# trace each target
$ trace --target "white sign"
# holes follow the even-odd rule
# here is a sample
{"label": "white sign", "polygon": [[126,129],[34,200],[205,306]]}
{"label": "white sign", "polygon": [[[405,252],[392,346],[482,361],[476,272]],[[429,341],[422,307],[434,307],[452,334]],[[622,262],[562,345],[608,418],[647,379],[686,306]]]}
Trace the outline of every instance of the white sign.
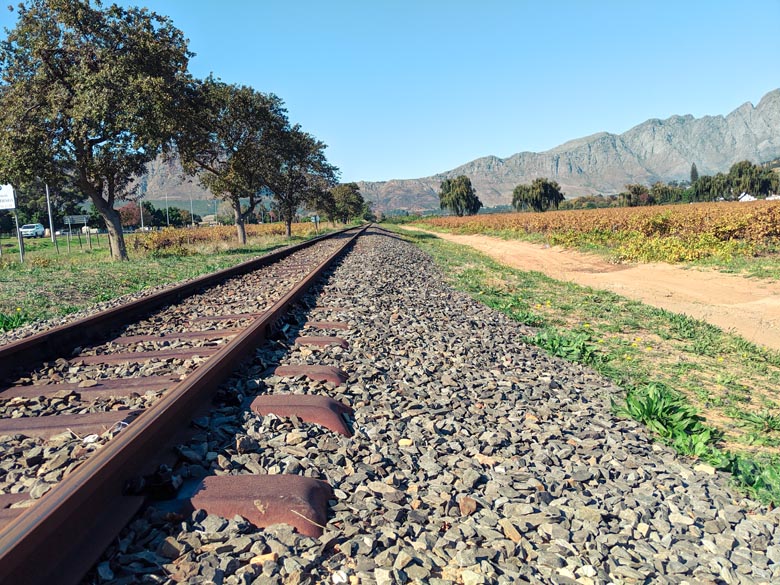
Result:
{"label": "white sign", "polygon": [[88,215],[71,215],[69,216],[65,216],[64,219],[65,223],[69,224],[76,223],[82,223],[86,225],[88,223],[89,217]]}
{"label": "white sign", "polygon": [[15,203],[14,191],[12,185],[9,184],[0,186],[0,210],[15,209],[16,206]]}

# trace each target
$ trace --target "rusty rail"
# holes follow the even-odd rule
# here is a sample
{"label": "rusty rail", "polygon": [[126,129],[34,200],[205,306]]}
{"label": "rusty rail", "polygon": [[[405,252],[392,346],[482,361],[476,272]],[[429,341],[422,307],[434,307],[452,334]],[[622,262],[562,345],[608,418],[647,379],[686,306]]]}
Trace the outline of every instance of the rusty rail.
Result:
{"label": "rusty rail", "polygon": [[0,347],[0,383],[15,372],[25,369],[32,363],[39,363],[52,357],[61,355],[63,347],[93,343],[102,339],[113,328],[131,321],[165,305],[174,303],[194,294],[200,289],[208,287],[232,277],[241,275],[276,262],[289,255],[354,228],[348,228],[312,239],[214,273],[207,274],[185,283],[171,287],[154,294],[76,321]]}
{"label": "rusty rail", "polygon": [[[270,328],[281,316],[352,243],[363,232],[365,227],[346,240],[343,246],[319,265],[303,280],[214,356],[185,379],[170,390],[152,407],[142,413],[124,430],[0,532],[0,583],[29,584],[60,583],[64,584],[77,583],[124,526],[140,508],[144,500],[139,496],[127,496],[122,493],[126,480],[149,470],[150,461],[158,460],[163,447],[168,445],[174,432],[190,422],[192,414],[211,396],[221,382],[233,371],[237,364],[265,340]],[[200,279],[197,286],[202,288],[204,279]]]}

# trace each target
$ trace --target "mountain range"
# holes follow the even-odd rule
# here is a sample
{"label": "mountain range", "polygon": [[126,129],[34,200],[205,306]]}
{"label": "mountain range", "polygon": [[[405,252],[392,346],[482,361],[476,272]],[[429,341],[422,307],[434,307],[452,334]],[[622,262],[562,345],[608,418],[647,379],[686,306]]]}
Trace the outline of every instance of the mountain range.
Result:
{"label": "mountain range", "polygon": [[443,179],[464,175],[470,178],[478,196],[485,206],[509,205],[514,187],[544,177],[557,181],[568,197],[590,194],[613,194],[624,190],[625,184],[638,183],[649,185],[657,181],[688,180],[693,162],[701,175],[727,171],[733,163],[743,160],[759,163],[780,157],[780,88],[766,94],[755,107],[749,101],[727,115],[706,116],[699,118],[676,115],[666,119],[650,119],[621,134],[603,132],[570,141],[541,153],[521,152],[506,158],[486,156],[434,176],[416,179],[359,183],[364,198],[375,202],[375,209],[419,211],[439,208],[438,190]]}
{"label": "mountain range", "polygon": [[[478,196],[486,207],[510,204],[514,187],[542,176],[557,181],[568,198],[590,194],[613,194],[622,191],[626,184],[689,179],[692,162],[696,164],[700,175],[727,171],[733,163],[743,160],[759,163],[780,157],[780,88],[766,94],[755,107],[749,101],[726,115],[696,117],[676,115],[666,119],[650,119],[621,134],[603,132],[570,141],[541,153],[521,152],[506,158],[491,156],[482,157],[451,170],[423,178],[358,183],[365,198],[373,202],[376,211],[400,210],[419,211],[439,208],[438,190],[443,179],[464,175],[470,178]],[[149,164],[147,174],[139,180],[139,191],[147,198],[160,200],[168,196],[171,200],[212,199],[211,195],[191,179],[183,179],[178,163],[159,160]]]}

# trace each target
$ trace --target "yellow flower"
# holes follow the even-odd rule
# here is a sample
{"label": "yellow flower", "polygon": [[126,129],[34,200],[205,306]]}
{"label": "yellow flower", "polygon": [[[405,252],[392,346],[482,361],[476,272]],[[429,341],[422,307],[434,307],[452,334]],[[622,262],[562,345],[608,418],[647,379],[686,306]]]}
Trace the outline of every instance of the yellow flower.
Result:
{"label": "yellow flower", "polygon": [[634,342],[630,345],[633,347],[637,347],[639,345],[635,342]]}
{"label": "yellow flower", "polygon": [[16,310],[17,312],[21,312],[21,308],[17,307]]}
{"label": "yellow flower", "polygon": [[583,326],[585,328],[590,328],[590,324],[588,323],[584,323]]}
{"label": "yellow flower", "polygon": [[718,362],[720,362],[724,361],[724,358],[721,356],[720,355],[717,359]]}
{"label": "yellow flower", "polygon": [[645,349],[647,350],[645,351],[652,351],[653,348],[649,346],[648,345]]}

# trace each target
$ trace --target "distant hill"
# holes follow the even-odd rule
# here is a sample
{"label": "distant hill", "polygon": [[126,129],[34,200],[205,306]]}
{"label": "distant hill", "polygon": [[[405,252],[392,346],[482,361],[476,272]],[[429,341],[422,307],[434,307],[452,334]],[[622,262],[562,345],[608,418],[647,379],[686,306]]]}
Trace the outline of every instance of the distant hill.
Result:
{"label": "distant hill", "polygon": [[[530,182],[536,177],[547,177],[559,182],[567,196],[618,193],[629,183],[651,184],[656,181],[683,180],[689,179],[691,164],[695,162],[700,175],[726,171],[735,161],[748,160],[757,163],[780,158],[780,88],[766,94],[755,107],[749,101],[726,116],[673,116],[664,120],[650,119],[619,135],[604,132],[573,140],[542,153],[521,152],[504,159],[493,156],[482,157],[451,170],[426,178],[358,183],[365,198],[375,202],[376,211],[403,210],[415,211],[439,208],[438,191],[442,180],[464,174],[470,177],[483,204],[488,207],[511,204],[511,192],[517,184]],[[148,173],[139,182],[139,191],[149,200],[163,200],[167,196],[172,201],[212,199],[211,195],[191,179],[183,179],[179,163],[158,160],[148,164]]]}
{"label": "distant hill", "polygon": [[163,200],[167,197],[170,201],[187,201],[191,198],[195,200],[206,199],[213,199],[212,195],[205,189],[199,185],[196,179],[185,177],[181,165],[178,160],[166,161],[159,157],[147,165],[147,173],[137,181],[137,192],[148,200]]}
{"label": "distant hill", "polygon": [[700,175],[726,171],[735,161],[748,160],[757,163],[780,157],[780,88],[766,94],[756,107],[747,102],[726,116],[673,116],[664,120],[650,119],[619,135],[604,132],[571,141],[542,153],[522,152],[504,159],[493,156],[484,157],[431,177],[417,179],[359,183],[363,195],[374,202],[377,210],[405,209],[411,211],[439,208],[438,190],[442,180],[464,174],[469,176],[484,206],[505,205],[511,203],[511,192],[517,184],[530,182],[536,177],[547,177],[559,182],[567,195],[612,194],[621,191],[626,184],[689,179],[691,163],[696,163]]}

